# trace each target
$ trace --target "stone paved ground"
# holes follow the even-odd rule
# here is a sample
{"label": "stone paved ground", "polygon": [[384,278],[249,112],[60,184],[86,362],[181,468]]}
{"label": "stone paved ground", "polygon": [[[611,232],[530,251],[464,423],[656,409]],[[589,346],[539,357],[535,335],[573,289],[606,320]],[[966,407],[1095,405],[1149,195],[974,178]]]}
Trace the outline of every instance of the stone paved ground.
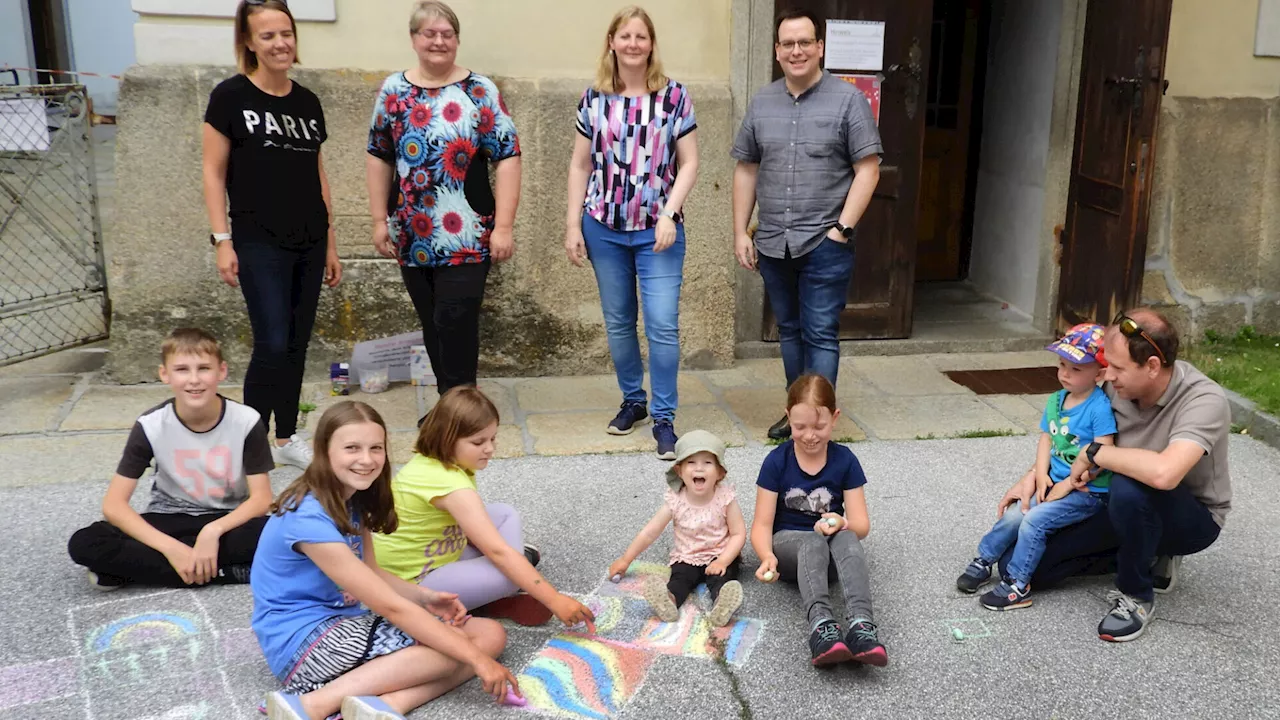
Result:
{"label": "stone paved ground", "polygon": [[[1236,505],[1220,542],[1185,563],[1181,587],[1158,602],[1155,623],[1140,641],[1118,646],[1095,639],[1108,578],[1083,579],[1038,595],[1032,608],[1010,613],[988,613],[952,585],[993,516],[995,499],[1029,461],[1034,445],[1030,437],[912,441],[918,435],[1028,427],[1039,399],[979,398],[943,384],[930,365],[1013,363],[1013,358],[966,357],[847,363],[842,401],[867,441],[852,443],[866,469],[873,530],[867,542],[876,611],[891,658],[888,668],[817,671],[807,666],[802,614],[794,588],[748,581],[740,620],[727,634],[711,635],[694,607],[672,626],[652,624],[634,600],[635,578],[613,586],[603,572],[660,501],[662,463],[622,446],[584,446],[606,441],[592,413],[606,413],[613,402],[608,379],[486,381],[510,422],[503,443],[509,455],[479,475],[487,499],[514,503],[524,514],[527,538],[544,549],[544,573],[558,588],[585,598],[602,618],[599,638],[564,632],[558,627],[512,628],[504,662],[516,669],[538,710],[555,717],[810,718],[821,716],[990,718],[1280,717],[1280,644],[1276,643],[1280,506],[1274,487],[1280,453],[1245,436],[1230,439]],[[117,388],[93,384],[94,353],[64,353],[0,373],[0,502],[11,521],[0,576],[6,611],[0,619],[0,719],[253,720],[257,701],[275,685],[248,630],[251,597],[246,587],[94,593],[65,555],[65,540],[74,529],[96,519],[103,488],[134,414],[165,395],[154,387]],[[756,439],[779,410],[766,392],[777,379],[776,365],[744,363],[733,370],[688,374],[684,418],[697,417],[741,446],[728,450],[729,477],[749,517],[755,472],[768,449]],[[472,684],[414,714],[413,718],[520,718],[522,711],[494,706]],[[397,391],[374,397],[397,427],[400,458],[417,408],[413,392]],[[659,571],[671,540],[668,533],[632,569],[638,575]],[[278,490],[298,471],[282,467],[271,474]],[[748,548],[744,566],[753,570],[757,559]],[[952,628],[964,630],[964,642],[952,641]]]}

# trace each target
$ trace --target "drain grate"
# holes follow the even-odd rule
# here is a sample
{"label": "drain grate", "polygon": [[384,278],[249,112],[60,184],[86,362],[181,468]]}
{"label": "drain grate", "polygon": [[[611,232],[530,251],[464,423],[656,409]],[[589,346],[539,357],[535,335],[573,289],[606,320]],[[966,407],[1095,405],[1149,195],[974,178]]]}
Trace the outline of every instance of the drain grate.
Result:
{"label": "drain grate", "polygon": [[944,374],[951,380],[972,390],[979,395],[1006,394],[1046,394],[1061,389],[1061,385],[1057,379],[1057,367],[1033,367],[1011,369],[967,371],[949,371]]}

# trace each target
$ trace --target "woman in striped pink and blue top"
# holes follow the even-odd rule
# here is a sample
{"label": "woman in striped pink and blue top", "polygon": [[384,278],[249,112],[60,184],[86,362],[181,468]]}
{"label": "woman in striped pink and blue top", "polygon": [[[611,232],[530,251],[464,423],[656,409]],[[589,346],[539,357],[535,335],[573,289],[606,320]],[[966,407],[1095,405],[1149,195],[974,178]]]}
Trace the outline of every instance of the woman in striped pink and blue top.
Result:
{"label": "woman in striped pink and blue top", "polygon": [[591,260],[599,289],[610,349],[623,399],[620,411],[606,429],[611,434],[627,434],[649,417],[637,328],[638,309],[642,308],[649,347],[653,432],[660,458],[673,460],[676,437],[674,430],[679,363],[678,309],[685,249],[682,208],[697,176],[696,122],[692,102],[684,86],[663,74],[652,21],[643,9],[633,6],[619,10],[610,24],[595,84],[586,90],[578,107],[575,147],[569,170],[566,252],[571,263],[581,268],[584,259]]}

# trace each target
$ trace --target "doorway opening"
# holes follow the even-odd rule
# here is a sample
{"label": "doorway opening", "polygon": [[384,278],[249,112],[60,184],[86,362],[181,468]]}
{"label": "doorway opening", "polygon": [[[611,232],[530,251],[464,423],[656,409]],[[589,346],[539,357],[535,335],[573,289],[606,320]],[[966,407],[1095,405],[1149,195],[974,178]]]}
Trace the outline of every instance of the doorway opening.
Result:
{"label": "doorway opening", "polygon": [[920,339],[963,336],[995,340],[1046,335],[1032,324],[1041,275],[1045,169],[1050,149],[1050,132],[1063,8],[1063,0],[934,0],[920,192],[912,337]]}

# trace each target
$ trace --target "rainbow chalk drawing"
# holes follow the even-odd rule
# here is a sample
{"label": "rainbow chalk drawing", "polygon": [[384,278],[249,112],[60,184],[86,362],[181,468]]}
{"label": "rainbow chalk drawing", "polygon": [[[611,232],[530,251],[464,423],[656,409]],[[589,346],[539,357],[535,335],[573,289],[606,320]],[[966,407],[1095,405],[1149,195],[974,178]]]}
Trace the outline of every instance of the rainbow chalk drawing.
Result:
{"label": "rainbow chalk drawing", "polygon": [[150,612],[124,617],[102,626],[91,633],[86,642],[86,650],[93,653],[100,653],[168,641],[180,640],[188,636],[197,636],[201,631],[199,621],[195,616],[185,613],[172,613]]}
{"label": "rainbow chalk drawing", "polygon": [[653,654],[637,648],[578,635],[562,634],[552,638],[521,673],[518,682],[527,702],[526,708],[559,717],[603,719],[613,717],[639,688],[654,658]]}
{"label": "rainbow chalk drawing", "polygon": [[711,628],[701,607],[711,607],[705,587],[683,604],[679,621],[667,624],[655,619],[641,592],[649,576],[669,577],[669,567],[654,563],[633,563],[624,577],[603,582],[595,593],[582,600],[595,613],[597,634],[593,636],[571,631],[551,638],[518,677],[528,703],[525,710],[567,718],[611,718],[618,714],[638,689],[653,662],[664,654],[724,661],[737,667],[745,663],[764,629],[761,620],[740,617],[724,628]]}

